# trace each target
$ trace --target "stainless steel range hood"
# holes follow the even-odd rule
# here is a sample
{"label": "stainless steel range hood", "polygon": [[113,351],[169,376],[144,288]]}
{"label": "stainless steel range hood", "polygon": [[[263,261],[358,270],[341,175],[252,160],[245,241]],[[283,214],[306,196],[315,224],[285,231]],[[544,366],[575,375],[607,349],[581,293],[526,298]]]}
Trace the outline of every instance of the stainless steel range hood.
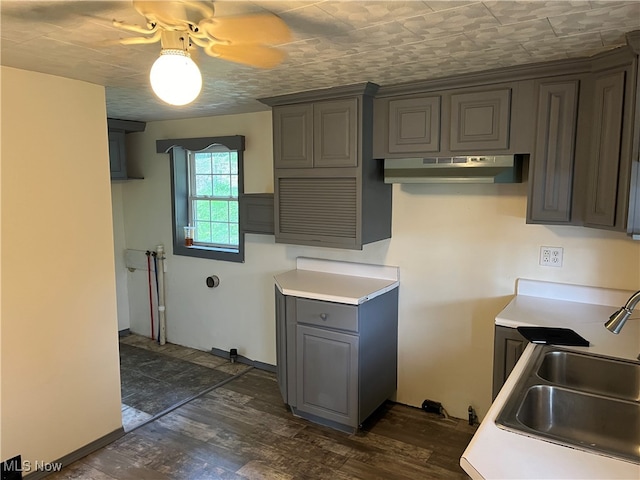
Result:
{"label": "stainless steel range hood", "polygon": [[384,159],[384,183],[522,183],[522,157],[515,155],[506,155],[502,156],[470,156]]}

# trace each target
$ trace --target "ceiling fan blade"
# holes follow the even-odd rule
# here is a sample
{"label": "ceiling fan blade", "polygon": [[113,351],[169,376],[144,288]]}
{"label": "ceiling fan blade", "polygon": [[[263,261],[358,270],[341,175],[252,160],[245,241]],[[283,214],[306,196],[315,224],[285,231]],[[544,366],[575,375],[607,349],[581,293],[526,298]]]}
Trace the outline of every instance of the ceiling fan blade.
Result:
{"label": "ceiling fan blade", "polygon": [[170,27],[183,30],[190,25],[197,25],[200,21],[213,17],[214,11],[213,2],[209,2],[190,0],[133,0],[133,6],[137,12],[146,18],[150,22],[159,24],[165,28]]}
{"label": "ceiling fan blade", "polygon": [[273,68],[282,62],[286,56],[284,52],[278,49],[266,46],[254,44],[230,45],[212,44],[205,48],[205,53],[212,56],[238,63],[260,68]]}
{"label": "ceiling fan blade", "polygon": [[155,43],[161,40],[161,32],[155,32],[152,36],[148,37],[129,37],[120,39],[119,42],[122,45],[129,45],[150,44]]}
{"label": "ceiling fan blade", "polygon": [[257,44],[274,45],[288,42],[291,38],[291,33],[285,22],[278,16],[271,14],[257,14],[253,15],[246,15],[231,17],[217,17],[201,23],[201,27],[209,34],[217,39],[227,41],[233,44]]}

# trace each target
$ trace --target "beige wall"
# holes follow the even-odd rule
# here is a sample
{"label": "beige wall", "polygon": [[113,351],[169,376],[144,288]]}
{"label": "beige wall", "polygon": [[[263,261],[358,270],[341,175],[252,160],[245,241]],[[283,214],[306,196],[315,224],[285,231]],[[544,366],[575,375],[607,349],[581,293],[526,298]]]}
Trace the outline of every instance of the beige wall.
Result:
{"label": "beige wall", "polygon": [[113,228],[116,282],[117,304],[118,331],[130,329],[130,319],[128,295],[127,272],[125,265],[125,259],[124,252],[126,248],[125,240],[123,199],[122,190],[124,183],[120,181],[115,181],[111,183],[111,192],[113,219]]}
{"label": "beige wall", "polygon": [[[144,133],[129,135],[129,152],[146,180],[126,183],[123,188],[126,247],[144,250],[163,242],[168,250],[167,301],[168,341],[208,350],[238,348],[241,355],[274,365],[275,359],[273,275],[294,268],[297,255],[400,266],[399,345],[399,380],[397,401],[419,407],[425,398],[440,401],[451,415],[465,417],[470,404],[483,416],[491,402],[493,319],[514,294],[515,282],[518,277],[634,290],[640,287],[640,244],[621,234],[574,227],[551,227],[525,224],[526,185],[393,185],[393,238],[366,246],[362,252],[275,244],[273,236],[247,235],[245,264],[177,257],[171,255],[171,211],[168,155],[155,154],[155,139],[242,134],[246,136],[245,179],[247,192],[273,191],[271,117],[269,113],[252,114],[149,123]],[[128,275],[132,330],[145,334],[149,331],[146,272],[137,271]],[[564,266],[560,268],[538,266],[539,248],[543,245],[564,247]],[[205,277],[212,274],[220,276],[221,286],[213,290],[205,288]]]}
{"label": "beige wall", "polygon": [[121,427],[120,397],[112,223],[104,88],[82,82],[2,67],[1,115],[2,119],[2,190],[2,258],[1,353],[2,364],[1,459],[20,454],[32,463],[53,461]]}

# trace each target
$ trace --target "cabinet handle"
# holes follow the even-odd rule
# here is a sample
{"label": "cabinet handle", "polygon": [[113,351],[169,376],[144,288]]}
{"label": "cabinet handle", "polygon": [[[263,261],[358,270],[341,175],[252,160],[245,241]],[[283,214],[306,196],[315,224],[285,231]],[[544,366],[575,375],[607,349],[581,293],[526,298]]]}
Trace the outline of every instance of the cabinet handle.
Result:
{"label": "cabinet handle", "polygon": [[323,321],[326,321],[328,317],[328,314],[324,313],[322,313],[321,312],[320,317]]}

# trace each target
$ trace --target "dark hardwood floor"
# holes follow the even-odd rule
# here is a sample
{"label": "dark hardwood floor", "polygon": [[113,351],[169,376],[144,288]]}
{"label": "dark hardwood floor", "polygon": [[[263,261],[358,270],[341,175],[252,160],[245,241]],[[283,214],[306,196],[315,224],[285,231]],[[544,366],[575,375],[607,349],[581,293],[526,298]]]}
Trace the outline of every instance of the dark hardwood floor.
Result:
{"label": "dark hardwood floor", "polygon": [[[388,402],[370,417],[358,433],[351,435],[320,426],[293,416],[281,399],[274,374],[256,369],[236,368],[232,371],[239,376],[148,423],[134,429],[112,444],[72,464],[47,479],[93,479],[98,480],[127,479],[183,479],[187,480],[210,479],[338,479],[386,480],[399,479],[459,479],[468,478],[458,465],[459,458],[475,431],[467,422],[457,419],[445,419],[417,408]],[[171,345],[167,348],[173,358],[199,358],[201,363],[208,361],[195,351]],[[210,367],[225,369],[217,358]],[[161,352],[163,347],[147,346]]]}

